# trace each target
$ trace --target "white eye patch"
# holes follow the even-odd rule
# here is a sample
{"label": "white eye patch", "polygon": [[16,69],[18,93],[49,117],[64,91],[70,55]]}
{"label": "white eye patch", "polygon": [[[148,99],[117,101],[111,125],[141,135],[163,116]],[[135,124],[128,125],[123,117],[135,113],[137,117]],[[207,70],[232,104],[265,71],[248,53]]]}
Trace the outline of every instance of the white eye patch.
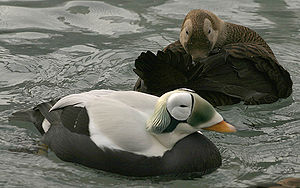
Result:
{"label": "white eye patch", "polygon": [[216,30],[214,30],[211,22],[209,19],[205,18],[203,26],[203,30],[205,35],[206,35],[208,39],[211,42],[212,46],[211,44],[211,49],[210,49],[211,51],[214,47],[214,46],[216,43],[218,37],[218,33],[220,33]]}
{"label": "white eye patch", "polygon": [[192,22],[189,18],[188,20],[186,20],[184,24],[180,33],[180,42],[184,48],[186,48],[186,44],[190,38],[192,34]]}
{"label": "white eye patch", "polygon": [[191,113],[192,107],[192,97],[190,93],[184,92],[180,92],[182,93],[175,93],[170,96],[167,101],[167,109],[171,116],[177,120],[182,121],[187,120]]}

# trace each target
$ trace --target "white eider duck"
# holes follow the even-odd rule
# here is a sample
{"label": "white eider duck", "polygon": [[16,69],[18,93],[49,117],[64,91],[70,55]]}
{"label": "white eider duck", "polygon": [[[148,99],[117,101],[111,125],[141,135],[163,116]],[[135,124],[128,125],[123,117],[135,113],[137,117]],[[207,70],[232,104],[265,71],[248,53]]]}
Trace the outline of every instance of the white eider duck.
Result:
{"label": "white eider duck", "polygon": [[221,19],[211,12],[203,9],[189,11],[182,24],[179,40],[167,46],[163,51],[159,51],[156,55],[149,51],[140,55],[135,62],[135,73],[140,77],[135,85],[134,90],[156,95],[159,96],[168,91],[183,87],[195,90],[199,95],[207,100],[214,105],[224,105],[238,103],[243,100],[247,104],[254,104],[271,103],[276,101],[280,98],[287,98],[292,92],[292,82],[289,74],[278,62],[271,49],[265,41],[254,31],[246,27],[226,22]]}
{"label": "white eider duck", "polygon": [[64,97],[56,102],[50,102],[42,103],[32,110],[23,112],[17,112],[13,114],[12,119],[29,121],[34,123],[43,136],[42,143],[46,145],[62,160],[81,164],[93,168],[128,176],[181,175],[187,173],[198,173],[203,174],[211,172],[221,165],[221,156],[215,145],[198,131],[203,129],[221,132],[234,132],[235,128],[224,121],[221,115],[205,100],[191,90],[179,89],[167,93],[159,98],[151,95],[133,91],[95,90],[79,94],[74,94]]}

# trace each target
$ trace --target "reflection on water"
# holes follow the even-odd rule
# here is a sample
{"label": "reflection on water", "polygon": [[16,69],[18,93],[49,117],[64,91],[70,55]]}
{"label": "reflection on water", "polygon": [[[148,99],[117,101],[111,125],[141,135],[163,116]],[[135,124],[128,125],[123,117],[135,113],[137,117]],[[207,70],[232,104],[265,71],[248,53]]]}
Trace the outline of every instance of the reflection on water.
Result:
{"label": "reflection on water", "polygon": [[[284,43],[292,37],[295,37],[295,35],[299,35],[299,28],[300,30],[299,21],[299,7],[294,7],[291,5],[290,7],[284,0],[270,1],[256,0],[254,1],[260,4],[260,8],[258,10],[258,14],[266,18],[272,22],[273,26],[271,30],[267,31],[266,39],[271,42],[280,43],[280,42]],[[289,41],[293,43],[295,42],[293,41]]]}
{"label": "reflection on water", "polygon": [[[120,186],[124,187],[139,186],[244,187],[260,182],[269,182],[292,176],[300,176],[300,141],[299,137],[300,111],[300,66],[299,62],[300,28],[300,3],[296,0],[257,0],[251,1],[230,0],[226,1],[210,0],[185,0],[169,1],[163,0],[149,1],[145,0],[139,1],[64,1],[60,0],[42,1],[10,1],[0,0],[0,145],[0,186],[39,186],[55,187]],[[135,58],[143,51],[149,50],[155,51],[178,39],[181,23],[186,13],[193,8],[204,8],[212,11],[227,21],[247,26],[259,32],[271,46],[280,62],[291,74],[294,84],[292,96],[274,104],[255,106],[247,106],[240,104],[218,108],[228,121],[237,126],[240,131],[234,134],[223,134],[204,132],[219,148],[223,157],[223,166],[215,172],[200,179],[164,181],[142,180],[133,180],[60,161],[51,152],[48,157],[34,155],[22,152],[12,152],[10,148],[33,148],[40,137],[34,127],[26,124],[9,124],[6,117],[16,110],[29,108],[41,102],[73,93],[99,88],[123,90],[131,90],[137,77],[132,70]]]}

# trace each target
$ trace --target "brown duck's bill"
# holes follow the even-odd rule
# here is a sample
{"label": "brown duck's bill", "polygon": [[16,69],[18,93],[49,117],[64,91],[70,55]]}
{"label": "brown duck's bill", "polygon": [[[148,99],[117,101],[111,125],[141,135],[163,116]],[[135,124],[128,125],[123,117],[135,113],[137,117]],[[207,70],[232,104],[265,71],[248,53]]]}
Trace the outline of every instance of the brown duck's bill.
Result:
{"label": "brown duck's bill", "polygon": [[228,123],[223,120],[223,121],[220,122],[216,124],[209,127],[204,128],[202,129],[207,130],[219,132],[236,132],[236,128],[232,125]]}

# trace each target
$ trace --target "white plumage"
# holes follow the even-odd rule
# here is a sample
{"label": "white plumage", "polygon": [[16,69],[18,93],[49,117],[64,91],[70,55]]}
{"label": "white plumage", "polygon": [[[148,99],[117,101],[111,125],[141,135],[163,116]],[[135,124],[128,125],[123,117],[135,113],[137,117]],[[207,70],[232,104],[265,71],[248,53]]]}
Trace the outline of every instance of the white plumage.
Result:
{"label": "white plumage", "polygon": [[77,94],[68,95],[57,102],[50,110],[53,110],[72,105],[86,108],[89,116],[89,126],[90,136],[94,143],[99,147],[106,147],[114,149],[118,149],[148,156],[161,156],[168,148],[165,147],[146,130],[146,122],[152,114],[154,110],[154,107],[158,99],[158,97],[146,94],[130,91],[95,90],[93,91]]}

